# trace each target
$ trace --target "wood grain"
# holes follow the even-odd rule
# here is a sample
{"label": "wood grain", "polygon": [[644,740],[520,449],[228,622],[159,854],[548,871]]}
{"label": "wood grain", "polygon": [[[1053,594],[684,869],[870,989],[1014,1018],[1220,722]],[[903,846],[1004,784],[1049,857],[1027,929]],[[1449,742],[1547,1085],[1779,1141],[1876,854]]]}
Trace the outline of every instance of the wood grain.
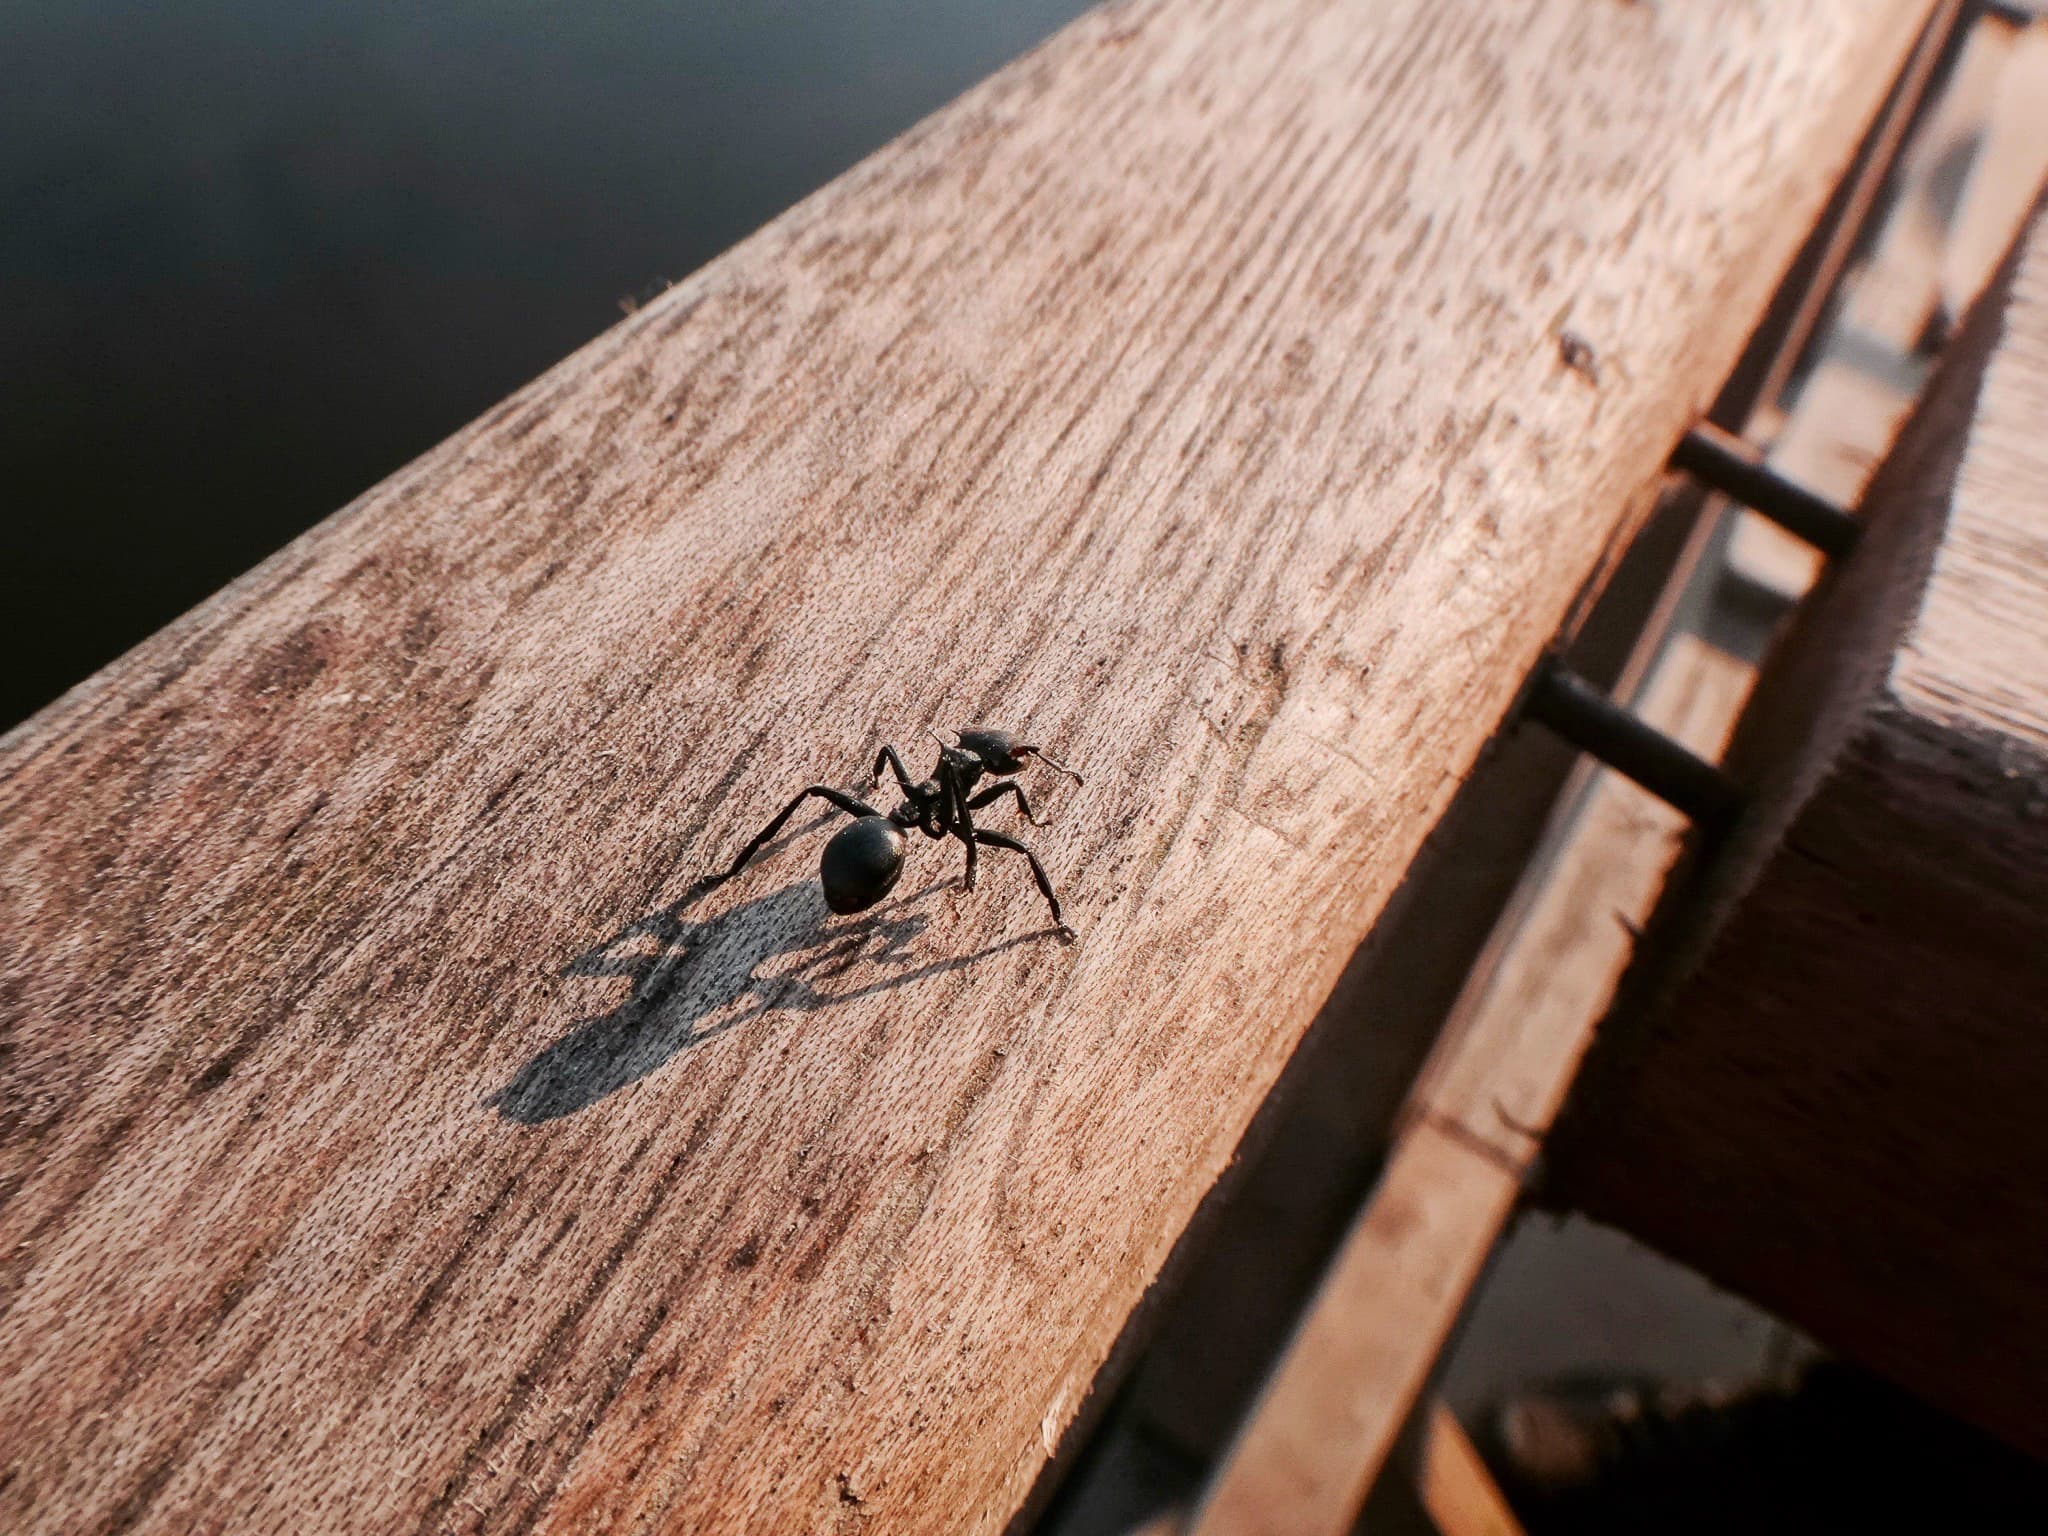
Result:
{"label": "wood grain", "polygon": [[[1187,1],[1098,12],[791,212],[10,735],[0,747],[0,1181],[0,1524],[23,1531],[996,1529],[1025,1501],[1136,1300],[1653,470],[1720,379],[1927,12],[1922,1],[1654,6]],[[1013,862],[957,897],[951,857],[921,849],[900,898],[865,920],[826,921],[807,841],[693,905],[682,894],[806,780],[853,782],[881,739],[979,719],[1026,729],[1088,771],[1084,791],[1047,786],[1042,847],[1083,937],[1062,947]],[[1599,385],[1560,365],[1562,327],[1598,347]]]}
{"label": "wood grain", "polygon": [[2039,1132],[2048,1071],[2040,1030],[2048,1009],[2048,457],[2048,224],[2036,223],[2019,270],[1979,307],[1873,482],[1865,505],[1871,531],[1846,571],[1831,577],[1766,670],[1733,752],[1738,769],[1757,784],[1756,805],[1730,854],[1660,917],[1618,1014],[1603,1031],[1555,1154],[1559,1193],[1765,1303],[1822,1340],[2040,1455],[2048,1452],[2038,1390],[2048,1359],[2039,1303],[2048,1275],[2036,1234],[2048,1220],[2048,1143]]}

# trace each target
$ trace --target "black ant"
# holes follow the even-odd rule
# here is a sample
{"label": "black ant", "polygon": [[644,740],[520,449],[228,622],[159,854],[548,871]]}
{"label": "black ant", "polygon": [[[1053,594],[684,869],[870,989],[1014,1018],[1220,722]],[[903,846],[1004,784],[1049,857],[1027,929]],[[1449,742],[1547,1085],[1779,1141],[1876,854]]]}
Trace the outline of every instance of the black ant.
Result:
{"label": "black ant", "polygon": [[893,772],[905,802],[887,815],[859,799],[826,785],[811,785],[794,797],[741,852],[729,870],[702,878],[698,887],[708,890],[736,876],[810,796],[819,798],[857,819],[830,838],[821,855],[820,878],[827,905],[834,913],[849,914],[875,906],[896,886],[904,867],[905,832],[916,829],[933,839],[956,837],[966,846],[966,888],[975,888],[978,849],[984,847],[1007,849],[1024,855],[1061,935],[1073,938],[1049,879],[1035,852],[1014,837],[976,827],[971,813],[1011,794],[1028,823],[1042,827],[1019,784],[1008,782],[972,793],[983,774],[1004,777],[1022,772],[1027,757],[1035,757],[1081,784],[1082,777],[1035,746],[1017,743],[1009,732],[980,728],[958,732],[957,746],[938,738],[941,755],[930,779],[913,783],[895,747],[886,744],[878,754],[868,786],[872,793],[886,765]]}

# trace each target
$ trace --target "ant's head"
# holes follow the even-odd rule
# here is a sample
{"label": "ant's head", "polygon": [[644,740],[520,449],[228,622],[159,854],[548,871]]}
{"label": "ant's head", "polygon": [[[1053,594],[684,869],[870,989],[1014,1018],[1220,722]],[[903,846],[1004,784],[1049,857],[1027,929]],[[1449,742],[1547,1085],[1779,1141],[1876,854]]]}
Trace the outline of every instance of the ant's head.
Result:
{"label": "ant's head", "polygon": [[1053,759],[1036,746],[1018,743],[1011,732],[978,727],[958,732],[959,747],[976,758],[989,773],[1000,777],[1020,773],[1027,765],[1024,759],[1035,756],[1057,771],[1082,783],[1081,776]]}

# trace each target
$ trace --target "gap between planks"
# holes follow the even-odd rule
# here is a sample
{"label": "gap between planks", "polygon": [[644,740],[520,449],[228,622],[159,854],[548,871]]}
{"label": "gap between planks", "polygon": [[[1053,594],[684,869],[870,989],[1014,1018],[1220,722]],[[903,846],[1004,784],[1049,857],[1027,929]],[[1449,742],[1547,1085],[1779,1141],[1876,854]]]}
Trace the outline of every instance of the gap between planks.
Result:
{"label": "gap between planks", "polygon": [[[1384,1178],[1334,1260],[1287,1355],[1189,1527],[1190,1536],[1339,1532],[1348,1529],[1404,1424],[1508,1216],[1604,1009],[1633,953],[1635,927],[1648,918],[1683,842],[1683,817],[1608,769],[1585,769],[1569,836],[1497,963],[1459,1006],[1417,1089]],[[1704,755],[1717,758],[1754,680],[1751,668],[1691,635],[1680,635],[1652,671],[1639,708],[1644,718]]]}

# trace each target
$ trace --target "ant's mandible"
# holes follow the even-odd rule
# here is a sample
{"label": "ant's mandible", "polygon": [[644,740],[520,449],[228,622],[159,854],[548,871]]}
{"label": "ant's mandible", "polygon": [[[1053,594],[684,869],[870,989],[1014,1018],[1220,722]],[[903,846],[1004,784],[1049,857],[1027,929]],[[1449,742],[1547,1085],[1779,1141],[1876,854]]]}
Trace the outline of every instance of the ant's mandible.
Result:
{"label": "ant's mandible", "polygon": [[1080,783],[1082,777],[1035,746],[1016,742],[1011,733],[978,727],[958,732],[958,745],[947,745],[941,737],[939,762],[928,779],[913,783],[895,747],[886,744],[877,755],[869,785],[871,793],[885,766],[892,770],[905,802],[887,815],[861,800],[825,785],[811,785],[794,797],[741,852],[727,871],[703,877],[699,888],[710,889],[737,875],[808,798],[817,798],[858,819],[832,836],[821,855],[820,878],[828,907],[840,915],[862,911],[881,901],[896,886],[904,866],[907,831],[916,830],[933,839],[956,837],[966,846],[966,888],[975,888],[977,852],[982,847],[1005,849],[1024,855],[1061,935],[1073,937],[1047,874],[1035,853],[1020,840],[975,826],[972,813],[1010,794],[1028,823],[1042,827],[1019,784],[1007,782],[973,793],[983,775],[1007,778],[1022,771],[1031,756]]}

